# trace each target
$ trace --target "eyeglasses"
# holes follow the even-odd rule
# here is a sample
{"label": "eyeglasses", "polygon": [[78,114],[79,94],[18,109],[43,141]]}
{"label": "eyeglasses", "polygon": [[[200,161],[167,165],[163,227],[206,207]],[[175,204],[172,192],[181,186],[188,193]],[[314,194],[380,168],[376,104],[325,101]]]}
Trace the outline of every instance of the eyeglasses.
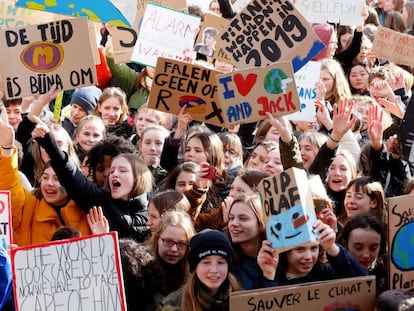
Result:
{"label": "eyeglasses", "polygon": [[176,245],[179,250],[185,250],[187,249],[189,245],[188,243],[180,242],[176,242],[170,239],[165,239],[160,237],[160,239],[165,247],[170,248]]}

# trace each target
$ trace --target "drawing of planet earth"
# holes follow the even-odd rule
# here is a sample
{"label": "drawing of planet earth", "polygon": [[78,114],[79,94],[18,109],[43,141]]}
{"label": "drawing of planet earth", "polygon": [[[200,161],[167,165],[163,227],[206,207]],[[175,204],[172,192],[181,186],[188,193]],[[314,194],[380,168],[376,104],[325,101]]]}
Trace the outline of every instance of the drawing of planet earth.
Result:
{"label": "drawing of planet earth", "polygon": [[264,79],[264,87],[266,91],[267,92],[271,94],[279,94],[283,93],[282,85],[282,81],[288,78],[288,77],[283,70],[276,68],[271,70],[266,74],[266,75]]}
{"label": "drawing of planet earth", "polygon": [[393,240],[391,250],[391,257],[392,261],[399,270],[405,271],[414,270],[414,256],[412,255],[414,251],[414,222],[411,222],[402,226],[396,233]]}

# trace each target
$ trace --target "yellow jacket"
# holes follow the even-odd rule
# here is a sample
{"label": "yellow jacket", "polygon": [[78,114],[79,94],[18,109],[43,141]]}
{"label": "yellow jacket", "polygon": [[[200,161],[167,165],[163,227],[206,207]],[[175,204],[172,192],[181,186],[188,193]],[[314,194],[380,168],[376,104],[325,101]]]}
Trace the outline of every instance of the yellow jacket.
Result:
{"label": "yellow jacket", "polygon": [[[58,228],[63,225],[58,215],[51,205],[46,202],[43,198],[39,200],[36,196],[29,192],[20,184],[20,180],[18,175],[17,152],[16,147],[11,157],[2,157],[0,152],[0,170],[2,177],[0,180],[0,190],[10,190],[11,194],[11,204],[13,236],[13,243],[22,246],[47,242],[51,240],[52,236]],[[79,230],[83,236],[91,234],[89,226],[87,222],[86,215],[71,199],[65,206],[61,208],[61,216],[65,224],[64,225],[71,226]]]}

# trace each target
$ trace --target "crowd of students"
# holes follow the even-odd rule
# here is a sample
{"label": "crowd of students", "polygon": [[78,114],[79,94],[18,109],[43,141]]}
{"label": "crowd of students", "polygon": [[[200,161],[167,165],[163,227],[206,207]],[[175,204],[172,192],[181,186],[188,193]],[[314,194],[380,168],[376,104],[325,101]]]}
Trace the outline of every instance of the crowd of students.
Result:
{"label": "crowd of students", "polygon": [[[54,88],[37,98],[3,100],[0,122],[0,190],[10,190],[13,233],[13,244],[24,246],[47,242],[56,239],[114,231],[118,232],[127,305],[129,310],[229,310],[229,292],[355,276],[375,275],[378,299],[377,310],[408,310],[414,304],[410,291],[389,291],[387,268],[387,198],[412,193],[414,188],[414,163],[408,151],[403,148],[410,141],[405,131],[414,104],[412,68],[377,58],[371,46],[376,27],[382,25],[397,31],[414,34],[414,1],[405,0],[369,1],[362,13],[365,26],[353,27],[324,24],[313,25],[315,31],[326,46],[315,59],[322,64],[315,101],[316,115],[314,122],[292,121],[267,114],[264,120],[253,124],[242,124],[230,129],[220,128],[195,121],[184,107],[177,116],[147,108],[154,68],[115,64],[111,49],[107,48],[106,59],[112,78],[107,87],[87,87],[65,93],[67,104],[59,121],[53,120],[53,104],[59,92]],[[313,194],[315,202],[323,202],[326,208],[319,210],[312,230],[319,235],[316,240],[302,244],[278,255],[267,239],[264,212],[257,186],[263,178],[277,174],[292,167],[305,169],[311,181],[316,174],[325,184]],[[10,262],[5,249],[0,247],[0,310],[13,310]],[[194,62],[225,72],[238,69],[194,52]],[[228,19],[235,15],[228,0],[211,1],[210,10]],[[201,13],[200,8],[191,5],[188,11]]]}

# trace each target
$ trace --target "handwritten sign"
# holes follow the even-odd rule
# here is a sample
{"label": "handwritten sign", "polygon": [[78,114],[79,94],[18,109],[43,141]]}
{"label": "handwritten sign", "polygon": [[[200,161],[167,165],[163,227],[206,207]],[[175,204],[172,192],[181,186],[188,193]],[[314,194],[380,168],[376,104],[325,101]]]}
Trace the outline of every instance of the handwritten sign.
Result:
{"label": "handwritten sign", "polygon": [[315,23],[319,23],[330,22],[342,25],[357,26],[363,26],[363,21],[361,13],[366,1],[361,0],[349,0],[345,1],[337,0],[296,0],[295,6],[301,13],[305,17],[308,22]]}
{"label": "handwritten sign", "polygon": [[12,235],[11,214],[11,210],[10,191],[0,191],[0,242],[4,247],[12,243]]}
{"label": "handwritten sign", "polygon": [[295,72],[299,69],[321,51],[324,47],[323,43],[319,40],[312,28],[295,7],[288,0],[274,1],[264,1],[252,0],[243,10],[239,12],[219,34],[216,46],[224,48],[239,69],[244,69],[250,67],[263,67],[278,62],[291,61]]}
{"label": "handwritten sign", "polygon": [[6,98],[14,98],[47,93],[52,85],[56,84],[58,89],[67,90],[95,84],[96,78],[96,72],[93,55],[91,48],[87,18],[77,19],[65,20],[4,30],[0,30],[0,50],[2,54],[0,61],[1,70],[6,92]]}
{"label": "handwritten sign", "polygon": [[373,46],[373,50],[377,55],[377,57],[389,60],[397,64],[412,66],[414,66],[414,36],[409,35],[394,31],[385,27],[378,27],[378,28],[374,38]]}
{"label": "handwritten sign", "polygon": [[233,292],[230,293],[230,311],[246,310],[247,311],[259,311],[263,310],[322,311],[346,310],[355,311],[368,311],[373,310],[375,299],[375,276],[364,277],[348,278],[322,282],[316,282],[290,286],[282,286],[257,290],[252,290]]}
{"label": "handwritten sign", "polygon": [[158,57],[166,57],[181,60],[185,50],[192,50],[195,38],[198,32],[200,23],[200,17],[150,3],[148,3],[139,30],[138,38],[132,56],[131,60],[148,66],[155,67]]}
{"label": "handwritten sign", "polygon": [[132,58],[132,54],[138,37],[138,26],[144,15],[147,4],[150,2],[167,7],[181,11],[185,12],[187,11],[186,0],[159,0],[155,1],[143,0],[139,0],[137,3],[137,14],[134,22],[131,28],[119,26],[107,27],[111,35],[113,44],[114,59],[115,63],[121,63],[130,62]]}
{"label": "handwritten sign", "polygon": [[184,105],[187,112],[191,114],[195,120],[219,126],[224,126],[224,121],[222,111],[219,105],[217,95],[217,88],[215,82],[215,78],[220,72],[200,66],[161,57],[158,60],[154,76],[152,88],[150,94],[149,103],[148,107],[177,115]]}
{"label": "handwritten sign", "polygon": [[217,84],[219,100],[224,112],[224,118],[227,126],[239,123],[245,123],[254,122],[265,118],[267,112],[271,112],[273,115],[280,116],[295,112],[300,109],[298,96],[293,74],[291,63],[286,62],[284,63],[275,63],[270,66],[261,68],[251,68],[217,76]]}
{"label": "handwritten sign", "polygon": [[115,231],[107,234],[83,237],[14,249],[12,250],[13,278],[16,309],[22,311],[36,310],[40,311],[75,310],[90,310],[99,311],[110,310],[117,311],[126,310],[122,274],[117,235]]}
{"label": "handwritten sign", "polygon": [[95,1],[71,0],[69,5],[68,1],[62,0],[47,1],[41,0],[17,0],[16,5],[22,7],[43,11],[46,11],[54,13],[76,17],[84,16],[93,21],[129,27],[133,21],[136,14],[136,0],[107,0]]}
{"label": "handwritten sign", "polygon": [[389,232],[388,236],[389,240],[388,247],[389,253],[390,279],[389,284],[392,289],[414,289],[414,259],[412,255],[414,251],[414,244],[411,239],[414,235],[414,210],[413,205],[414,195],[403,195],[405,196],[392,197],[388,199],[388,216],[389,224],[388,228]]}
{"label": "handwritten sign", "polygon": [[321,64],[320,62],[310,61],[294,74],[294,77],[300,102],[300,111],[290,114],[286,118],[289,120],[299,120],[308,121],[312,122],[315,121],[315,106],[314,102],[316,98],[316,82],[318,82],[320,78],[320,72]]}
{"label": "handwritten sign", "polygon": [[293,167],[279,174],[265,178],[260,182],[258,187],[261,197],[266,219],[266,223],[267,239],[272,242],[272,247],[280,252],[286,251],[311,240],[315,240],[316,236],[312,231],[312,226],[316,220],[311,190],[309,186],[306,171]]}

